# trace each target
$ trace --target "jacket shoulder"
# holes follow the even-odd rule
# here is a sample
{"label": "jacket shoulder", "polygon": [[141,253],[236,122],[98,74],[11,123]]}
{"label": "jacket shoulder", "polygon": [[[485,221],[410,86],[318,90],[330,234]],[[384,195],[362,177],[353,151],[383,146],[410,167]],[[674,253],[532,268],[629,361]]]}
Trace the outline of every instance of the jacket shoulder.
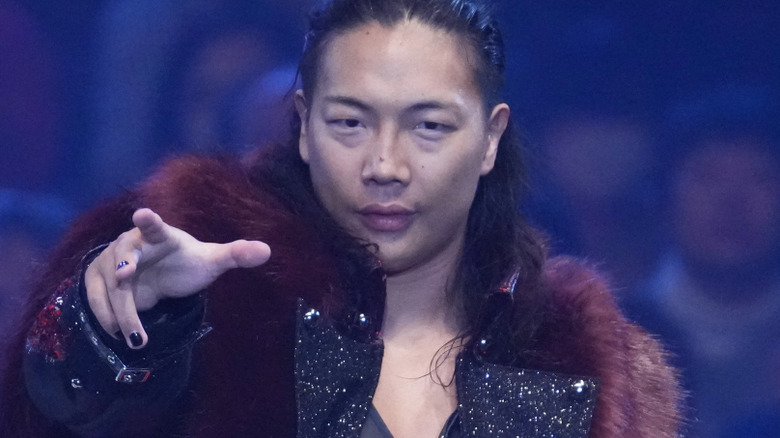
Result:
{"label": "jacket shoulder", "polygon": [[594,269],[575,259],[568,257],[558,257],[548,260],[543,275],[550,292],[550,308],[540,331],[540,346],[545,352],[547,365],[563,372],[593,376],[599,379],[599,392],[591,436],[600,438],[629,436],[642,437],[675,437],[680,420],[681,392],[679,388],[677,371],[668,365],[667,354],[658,342],[640,327],[628,321],[620,311],[604,277]]}

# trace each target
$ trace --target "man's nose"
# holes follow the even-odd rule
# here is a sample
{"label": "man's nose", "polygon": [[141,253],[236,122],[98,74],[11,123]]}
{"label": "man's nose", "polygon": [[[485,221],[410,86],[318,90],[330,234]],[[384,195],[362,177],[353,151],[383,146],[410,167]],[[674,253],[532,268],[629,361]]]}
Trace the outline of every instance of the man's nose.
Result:
{"label": "man's nose", "polygon": [[372,182],[378,184],[389,184],[395,182],[405,185],[409,182],[411,174],[408,161],[408,154],[401,138],[397,130],[383,129],[366,148],[366,156],[361,174],[363,181],[367,183]]}

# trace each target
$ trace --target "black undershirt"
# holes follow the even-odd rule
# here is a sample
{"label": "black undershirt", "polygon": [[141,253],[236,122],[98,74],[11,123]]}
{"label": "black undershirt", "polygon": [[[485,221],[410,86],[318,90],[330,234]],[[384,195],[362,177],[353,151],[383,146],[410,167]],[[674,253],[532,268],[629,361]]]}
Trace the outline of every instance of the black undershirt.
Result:
{"label": "black undershirt", "polygon": [[[394,438],[373,404],[372,403],[366,421],[361,431],[360,438]],[[457,438],[461,437],[458,416],[458,412],[456,409],[447,420],[438,438]]]}

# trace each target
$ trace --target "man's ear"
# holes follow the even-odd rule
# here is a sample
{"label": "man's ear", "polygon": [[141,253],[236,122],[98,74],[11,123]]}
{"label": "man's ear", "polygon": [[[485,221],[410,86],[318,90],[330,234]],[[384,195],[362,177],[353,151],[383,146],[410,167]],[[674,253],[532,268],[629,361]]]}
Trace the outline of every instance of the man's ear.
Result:
{"label": "man's ear", "polygon": [[307,131],[308,119],[308,108],[305,96],[304,95],[303,90],[300,89],[295,92],[294,101],[295,107],[300,119],[299,153],[303,161],[308,164],[309,154]]}
{"label": "man's ear", "polygon": [[493,168],[495,163],[499,142],[509,122],[510,110],[509,106],[505,102],[494,106],[487,123],[487,138],[488,144],[484,155],[482,164],[481,175],[487,175]]}

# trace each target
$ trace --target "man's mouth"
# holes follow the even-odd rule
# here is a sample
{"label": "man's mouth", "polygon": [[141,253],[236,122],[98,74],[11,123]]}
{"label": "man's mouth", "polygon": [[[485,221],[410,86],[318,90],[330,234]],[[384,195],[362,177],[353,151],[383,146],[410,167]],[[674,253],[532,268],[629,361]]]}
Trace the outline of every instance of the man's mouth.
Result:
{"label": "man's mouth", "polygon": [[408,228],[414,220],[415,212],[412,210],[395,204],[391,205],[371,204],[359,210],[361,221],[365,227],[371,230],[379,232],[395,232],[402,231]]}

